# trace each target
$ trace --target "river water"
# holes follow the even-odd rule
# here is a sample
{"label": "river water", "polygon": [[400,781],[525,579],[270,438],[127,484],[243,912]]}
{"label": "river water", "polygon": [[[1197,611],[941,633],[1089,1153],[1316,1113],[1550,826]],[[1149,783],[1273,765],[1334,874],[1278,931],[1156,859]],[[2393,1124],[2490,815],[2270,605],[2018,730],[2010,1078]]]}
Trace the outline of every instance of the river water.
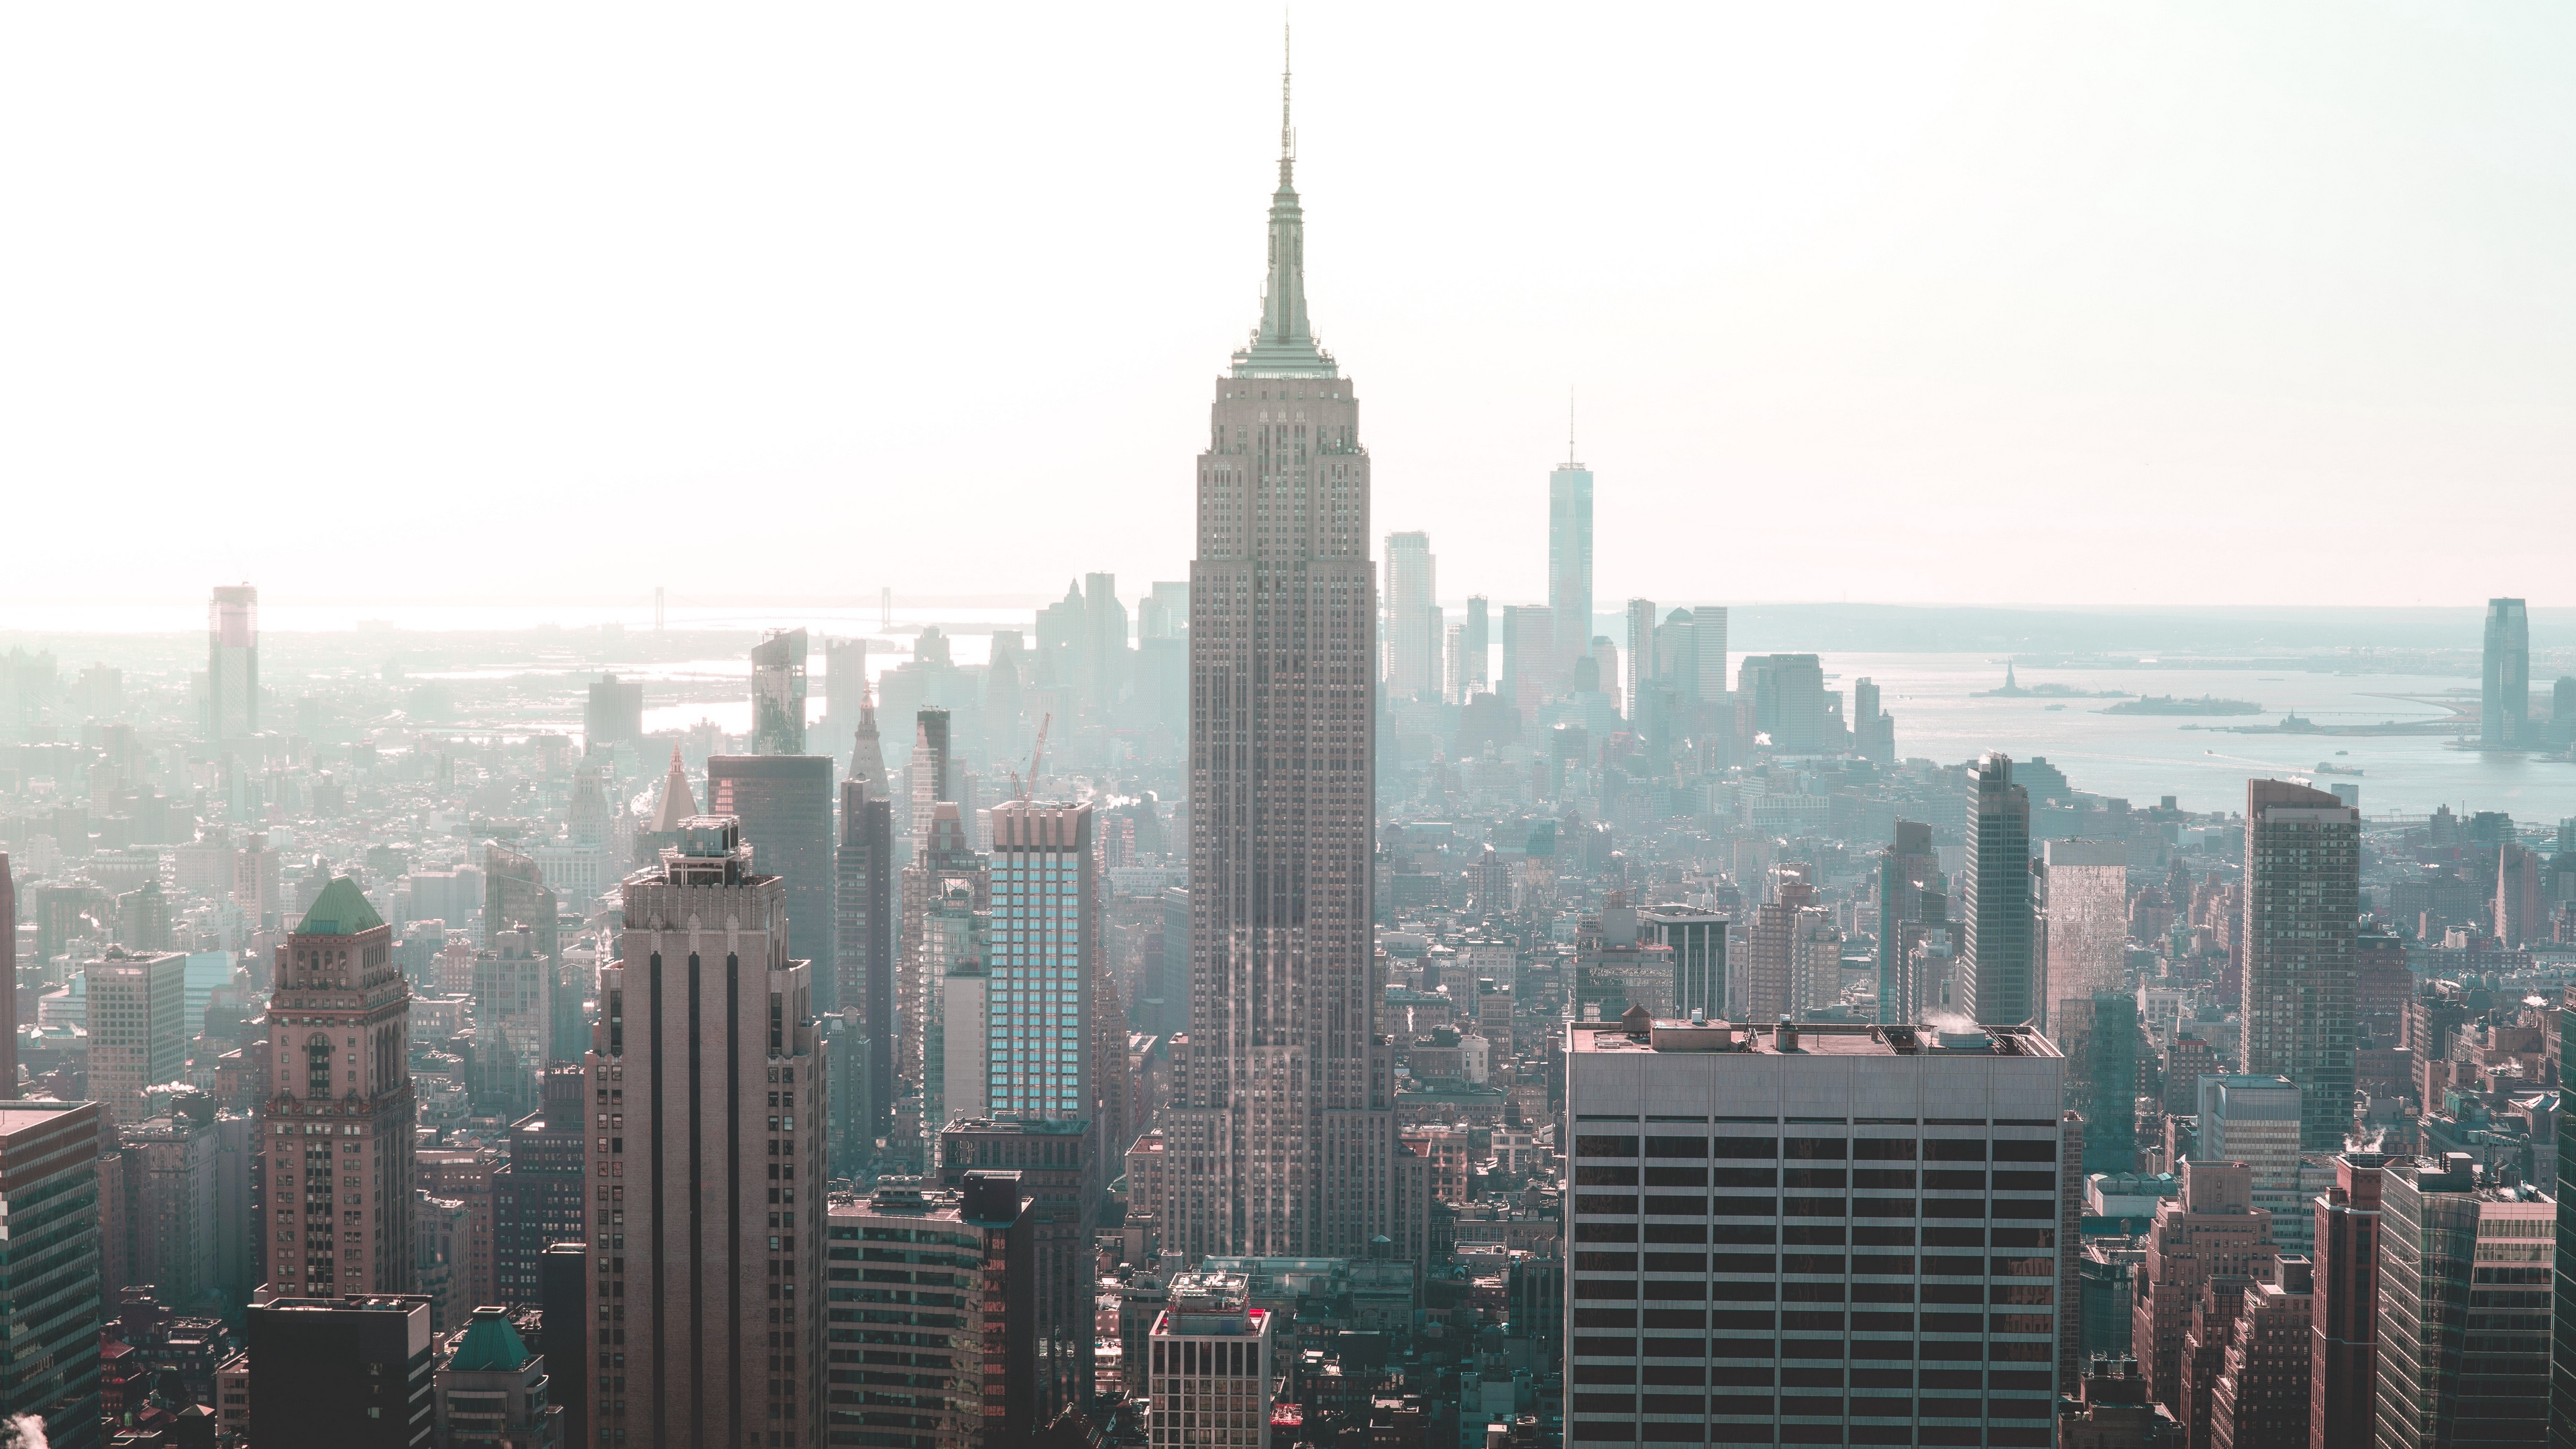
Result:
{"label": "river water", "polygon": [[[2274,726],[2291,711],[2323,728],[2450,718],[2444,698],[2459,699],[2475,722],[2476,681],[2460,677],[2178,668],[2031,668],[2018,670],[2018,683],[2187,697],[2208,695],[2261,703],[2261,715],[2183,717],[2098,714],[2113,699],[1973,698],[2003,683],[2003,660],[1987,655],[1911,653],[1821,655],[1829,686],[1848,695],[1854,679],[1872,677],[1895,721],[1898,755],[1956,762],[1994,748],[2018,757],[2045,756],[2080,791],[2123,797],[2143,807],[2170,793],[2188,810],[2241,809],[2247,778],[2311,774],[2317,784],[2358,783],[2365,816],[2424,815],[2446,803],[2455,811],[2504,810],[2522,822],[2552,822],[2576,814],[2576,764],[2539,757],[2453,749],[2450,735],[2352,736],[2223,732],[2212,727]],[[2363,772],[2360,776],[2317,774],[2321,761]],[[2546,719],[2548,695],[2537,694],[2535,717]]]}

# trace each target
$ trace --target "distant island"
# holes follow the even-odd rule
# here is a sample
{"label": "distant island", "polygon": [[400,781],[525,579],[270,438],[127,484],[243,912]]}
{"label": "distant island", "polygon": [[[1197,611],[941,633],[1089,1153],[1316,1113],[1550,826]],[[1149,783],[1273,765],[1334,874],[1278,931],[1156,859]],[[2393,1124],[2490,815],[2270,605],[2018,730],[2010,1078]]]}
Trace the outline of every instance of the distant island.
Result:
{"label": "distant island", "polygon": [[2002,686],[1992,690],[1972,693],[1971,698],[2105,698],[2124,699],[2128,697],[2128,691],[2088,691],[2057,683],[2044,683],[2027,687],[2019,685],[2012,665],[2008,662],[2006,681]]}
{"label": "distant island", "polygon": [[2197,698],[2178,698],[2171,696],[2146,696],[2106,707],[2094,712],[2108,714],[2174,716],[2243,715],[2263,713],[2263,706],[2256,703],[2205,695]]}

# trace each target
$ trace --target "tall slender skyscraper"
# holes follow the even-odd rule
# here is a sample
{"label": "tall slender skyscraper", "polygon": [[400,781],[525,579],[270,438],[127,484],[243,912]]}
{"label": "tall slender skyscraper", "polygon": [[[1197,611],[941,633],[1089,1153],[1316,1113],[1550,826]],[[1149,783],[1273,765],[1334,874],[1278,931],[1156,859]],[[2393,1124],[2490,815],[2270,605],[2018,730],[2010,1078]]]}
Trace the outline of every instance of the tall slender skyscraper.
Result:
{"label": "tall slender skyscraper", "polygon": [[1129,619],[1123,605],[1115,595],[1114,573],[1091,573],[1084,576],[1083,619],[1087,673],[1081,687],[1092,708],[1105,712],[1115,706],[1127,681]]}
{"label": "tall slender skyscraper", "polygon": [[262,1118],[271,1287],[281,1298],[400,1294],[412,1285],[415,1102],[407,1057],[409,984],[392,960],[391,931],[351,878],[330,881],[277,952],[267,1020],[268,1048],[277,1052]]}
{"label": "tall slender skyscraper", "polygon": [[707,813],[734,817],[760,871],[783,878],[787,892],[790,947],[818,965],[814,986],[818,1012],[838,1011],[835,885],[837,877],[833,823],[833,759],[829,755],[711,756],[707,765]]}
{"label": "tall slender skyscraper", "polygon": [[539,953],[552,959],[559,952],[558,895],[546,884],[543,870],[533,857],[490,840],[485,845],[485,899],[482,943],[487,947],[496,945],[503,932],[523,928],[535,934]]}
{"label": "tall slender skyscraper", "polygon": [[625,1356],[597,1380],[592,1423],[635,1446],[762,1445],[785,1433],[801,1446],[818,1444],[822,1402],[823,1084],[808,962],[788,957],[788,886],[778,875],[760,873],[734,819],[704,816],[685,821],[656,864],[626,878],[621,956],[600,972],[604,1005],[585,1064],[596,1127],[589,1159],[592,1244],[587,1295],[601,1313],[590,1325],[602,1351]]}
{"label": "tall slender skyscraper", "polygon": [[1728,674],[1727,609],[1705,605],[1698,609],[1676,608],[1654,631],[1655,641],[1653,675],[1671,686],[1679,701],[1716,704],[1726,699]]}
{"label": "tall slender skyscraper", "polygon": [[2120,992],[2127,987],[2127,854],[2122,841],[2048,840],[2043,846],[2048,914],[2045,929],[2045,982],[2048,1004],[2088,999],[2098,992]]}
{"label": "tall slender skyscraper", "polygon": [[1878,985],[1878,1021],[1889,1024],[1912,1024],[1921,1020],[1923,1006],[1918,953],[1923,931],[1923,902],[1926,885],[1937,874],[1938,866],[1929,824],[1897,820],[1890,843],[1881,851],[1879,864]]}
{"label": "tall slender skyscraper", "polygon": [[863,688],[858,722],[855,731],[852,757],[847,778],[863,783],[869,799],[892,800],[879,730],[876,722],[873,690],[870,686]]}
{"label": "tall slender skyscraper", "polygon": [[752,727],[751,752],[756,755],[801,755],[805,754],[808,648],[806,630],[771,630],[752,651]]}
{"label": "tall slender skyscraper", "polygon": [[[989,951],[988,1102],[994,1116],[1073,1123],[1093,1120],[1096,1083],[1092,1062],[1098,1025],[1092,1000],[1093,977],[1100,948],[1099,914],[1102,904],[1094,866],[1091,806],[1010,801],[993,809],[992,940]],[[1126,1143],[1109,1143],[1106,1151],[1122,1153]]]}
{"label": "tall slender skyscraper", "polygon": [[[2388,1155],[2348,1151],[2332,1159],[2336,1181],[2313,1200],[2312,1256],[2316,1275],[2316,1300],[2312,1317],[2310,1365],[2310,1449],[2342,1449],[2373,1433],[2376,1416],[2376,1357],[2380,1308],[2379,1267],[2383,1188]],[[2564,1417],[2576,1398],[2554,1386],[2550,1444],[2562,1447],[2576,1436],[2576,1420]],[[2562,1349],[2554,1355],[2554,1376],[2563,1384],[2576,1373],[2576,1362]]]}
{"label": "tall slender skyscraper", "polygon": [[1215,388],[1209,444],[1197,466],[1197,553],[1191,577],[1191,979],[1189,1033],[1175,1044],[1166,1243],[1187,1253],[1366,1256],[1370,1238],[1393,1230],[1392,1052],[1379,1033],[1370,908],[1374,749],[1369,457],[1359,441],[1354,390],[1311,334],[1304,291],[1302,230],[1284,76],[1282,146],[1269,223],[1269,269],[1261,323]]}
{"label": "tall slender skyscraper", "polygon": [[1556,615],[1551,608],[1532,605],[1506,605],[1503,610],[1503,656],[1502,683],[1507,701],[1523,712],[1525,722],[1534,722],[1537,707],[1557,694],[1565,663],[1556,644]]}
{"label": "tall slender skyscraper", "polygon": [[1871,678],[1864,677],[1855,681],[1853,690],[1854,708],[1851,726],[1853,751],[1864,759],[1886,765],[1895,764],[1894,721],[1882,708],[1880,689]]}
{"label": "tall slender skyscraper", "polygon": [[1553,613],[1555,643],[1561,669],[1570,669],[1573,660],[1587,650],[1592,636],[1593,568],[1593,474],[1574,458],[1573,441],[1570,435],[1567,461],[1551,473],[1549,481],[1549,607]]}
{"label": "tall slender skyscraper", "polygon": [[642,740],[643,685],[641,681],[618,679],[612,672],[588,684],[585,712],[584,753],[604,749],[617,743],[640,744]]}
{"label": "tall slender skyscraper", "polygon": [[2512,748],[2533,744],[2529,731],[2529,637],[2526,601],[2519,598],[2491,598],[2484,627],[2481,703],[2481,744]]}
{"label": "tall slender skyscraper", "polygon": [[2243,940],[2244,961],[2242,1071],[2287,1077],[2301,1089],[2301,1145],[2312,1153],[2342,1149],[2351,1123],[2355,1067],[2356,965],[2354,956],[2359,914],[2359,813],[2328,792],[2278,780],[2250,780],[2247,792]]}
{"label": "tall slender skyscraper", "polygon": [[[851,778],[841,784],[840,833],[835,859],[837,881],[835,898],[838,996],[843,1011],[859,1011],[859,1029],[868,1044],[869,1122],[854,1125],[853,1138],[871,1141],[879,1134],[894,1098],[896,921],[894,898],[892,802],[883,796],[881,768],[873,779]],[[841,1150],[858,1153],[863,1143],[854,1140]]]}
{"label": "tall slender skyscraper", "polygon": [[1641,714],[1656,674],[1654,640],[1656,608],[1651,599],[1631,598],[1626,607],[1629,671],[1624,709],[1632,730],[1643,728]]}
{"label": "tall slender skyscraper", "polygon": [[956,800],[950,754],[950,713],[945,708],[925,707],[916,716],[916,740],[907,770],[910,816],[906,832],[917,851],[931,828],[937,803]]}
{"label": "tall slender skyscraper", "polygon": [[943,1123],[923,1120],[921,1094],[928,1085],[929,1036],[937,1017],[934,995],[942,990],[944,969],[931,950],[930,919],[956,891],[965,893],[969,914],[990,911],[990,863],[968,841],[958,803],[941,801],[931,807],[934,819],[901,872],[895,994],[897,1099],[902,1099],[889,1139],[889,1151],[903,1163],[930,1163],[927,1147]]}
{"label": "tall slender skyscraper", "polygon": [[10,983],[11,989],[0,996],[0,1027],[0,1100],[19,1098],[16,989],[16,945],[14,887],[7,853],[0,851],[0,922],[8,922],[11,928],[0,934],[0,979]]}
{"label": "tall slender skyscraper", "polygon": [[869,641],[865,639],[827,639],[823,641],[825,703],[819,725],[827,741],[853,728],[867,694],[868,679],[866,671]]}
{"label": "tall slender skyscraper", "polygon": [[1468,597],[1461,638],[1463,667],[1456,667],[1458,702],[1466,703],[1477,693],[1486,692],[1490,684],[1490,625],[1488,600],[1482,595]]}
{"label": "tall slender skyscraper", "polygon": [[1387,700],[1408,702],[1437,694],[1440,675],[1440,616],[1437,605],[1436,560],[1431,552],[1427,532],[1414,531],[1389,533],[1384,567]]}
{"label": "tall slender skyscraper", "polygon": [[206,738],[217,742],[248,737],[258,732],[258,656],[257,589],[247,584],[214,588],[209,614],[209,665],[205,706]]}
{"label": "tall slender skyscraper", "polygon": [[1977,1024],[2010,1025],[2031,1022],[2045,1027],[2044,1008],[2034,976],[2034,914],[2028,841],[2030,820],[2027,791],[2011,781],[2011,759],[1992,751],[1978,760],[1967,807],[1963,950],[1955,971],[1963,991],[1961,1006]]}

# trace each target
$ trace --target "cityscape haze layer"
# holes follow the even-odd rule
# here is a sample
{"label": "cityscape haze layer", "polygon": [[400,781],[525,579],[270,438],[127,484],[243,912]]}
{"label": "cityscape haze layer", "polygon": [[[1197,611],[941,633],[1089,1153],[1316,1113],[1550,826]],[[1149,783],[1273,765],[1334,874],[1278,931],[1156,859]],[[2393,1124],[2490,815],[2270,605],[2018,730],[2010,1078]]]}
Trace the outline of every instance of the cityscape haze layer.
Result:
{"label": "cityscape haze layer", "polygon": [[[0,621],[0,1448],[1569,1449],[1655,1444],[2244,1449],[2576,1444],[2575,1232],[2555,1130],[2576,996],[2576,606],[2553,598],[2565,435],[2567,179],[2536,161],[2576,108],[2541,56],[2576,30],[2554,13],[1885,9],[1860,28],[1751,9],[1430,20],[1329,6],[1281,34],[1275,106],[1240,14],[1036,18],[998,41],[925,13],[765,13],[703,24],[545,13],[493,48],[475,17],[100,32],[80,17],[13,18],[46,59],[16,90],[92,121],[90,167],[31,164],[39,190],[186,177],[210,267],[258,253],[218,219],[322,217],[244,137],[289,138],[337,206],[229,287],[149,267],[75,344],[66,304],[136,253],[77,240],[133,204],[121,192],[0,243],[57,264],[26,315],[27,537]],[[280,305],[163,427],[83,428],[119,329],[134,329],[132,413],[263,279]],[[403,58],[307,74],[274,95],[341,94],[341,126],[293,120],[256,84],[152,149],[119,100],[398,42]],[[991,267],[1065,280],[1090,281],[1009,334],[1051,349],[994,381]],[[436,201],[507,198],[537,265],[497,286],[489,244]],[[381,324],[326,369],[304,354],[357,296]],[[309,419],[248,487],[241,443],[286,409]],[[999,116],[1078,164],[990,163]],[[416,238],[368,209],[407,175],[434,217]],[[1189,42],[1188,75],[1119,89],[1119,78]],[[827,277],[817,262],[853,213],[877,218]],[[869,206],[773,188],[857,176]],[[1544,217],[1462,244],[1457,215]],[[647,273],[611,333],[583,321]]]}

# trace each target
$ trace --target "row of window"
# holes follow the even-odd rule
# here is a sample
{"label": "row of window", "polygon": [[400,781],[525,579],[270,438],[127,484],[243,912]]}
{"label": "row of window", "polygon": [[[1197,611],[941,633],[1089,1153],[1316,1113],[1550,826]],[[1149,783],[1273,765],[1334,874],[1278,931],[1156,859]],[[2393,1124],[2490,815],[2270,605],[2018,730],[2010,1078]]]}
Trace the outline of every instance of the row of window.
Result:
{"label": "row of window", "polygon": [[[1683,1340],[1645,1340],[1675,1347],[1674,1357],[1745,1360],[1908,1361],[1920,1359],[1928,1363],[1993,1363],[2050,1364],[2056,1355],[2053,1335],[2045,1334],[2015,1340],[1966,1338],[1960,1339],[1781,1338],[1769,1337],[1747,1338],[1716,1337],[1688,1347]],[[1570,1349],[1575,1356],[1626,1359],[1655,1355],[1640,1353],[1638,1341],[1577,1335]]]}
{"label": "row of window", "polygon": [[1905,1424],[1854,1422],[1846,1429],[1837,1425],[1791,1424],[1775,1428],[1770,1422],[1712,1421],[1618,1420],[1578,1420],[1569,1426],[1568,1439],[1576,1445],[1646,1443],[1769,1445],[1775,1443],[1845,1443],[1867,1446],[1987,1446],[1991,1449],[2049,1449],[2054,1430],[2046,1424],[2020,1428],[1997,1424],[1924,1424],[1910,1428]]}
{"label": "row of window", "polygon": [[1577,1156],[1630,1159],[1640,1157],[1670,1159],[1752,1159],[1918,1161],[1983,1162],[1991,1159],[1998,1162],[2055,1162],[2058,1151],[2055,1139],[1936,1138],[1743,1135],[1639,1135],[1587,1132],[1576,1136]]}
{"label": "row of window", "polygon": [[1578,1378],[1577,1383],[1645,1384],[1650,1390],[1665,1385],[1737,1389],[1741,1388],[1839,1391],[1846,1388],[1885,1390],[1914,1389],[1975,1392],[1985,1388],[2000,1390],[2044,1390],[2053,1386],[2051,1369],[1923,1368],[1872,1366],[1847,1369],[1838,1365],[1796,1365],[1781,1367],[1746,1364],[1662,1364],[1591,1364],[1583,1372],[1628,1377]]}
{"label": "row of window", "polygon": [[[1599,1301],[1632,1302],[1641,1297],[1657,1304],[1710,1302],[1769,1303],[1777,1297],[1795,1300],[1841,1302],[1843,1284],[1800,1281],[1774,1282],[1765,1269],[1761,1278],[1581,1279],[1574,1285],[1579,1314]],[[2046,1281],[1995,1283],[1928,1283],[1920,1284],[1925,1301],[1979,1301],[1982,1296],[1998,1304],[2047,1305],[2053,1300],[2053,1283]],[[1789,1256],[1788,1275],[1838,1279],[1845,1276],[1840,1255]],[[1852,1273],[1862,1277],[1910,1278],[1914,1259],[1862,1257],[1852,1259]],[[1980,1260],[1926,1258],[1923,1277],[1979,1278]],[[1915,1285],[1852,1284],[1854,1299],[1866,1301],[1876,1296],[1861,1290],[1885,1287],[1910,1288]],[[2030,1260],[1999,1260],[1995,1262],[2019,1264],[2031,1278],[2041,1278],[2054,1268],[2030,1269]],[[1911,1293],[1893,1301],[1911,1301]]]}
{"label": "row of window", "polygon": [[2058,1205],[2052,1197],[2006,1198],[1900,1198],[1679,1196],[1650,1194],[1638,1195],[1586,1192],[1576,1194],[1576,1211],[1581,1215],[1728,1217],[1915,1218],[1935,1218],[1972,1218],[2046,1219],[2057,1215]]}
{"label": "row of window", "polygon": [[[1989,1188],[1989,1176],[1983,1168],[1918,1170],[1913,1168],[1791,1168],[1783,1170],[1766,1167],[1653,1167],[1585,1162],[1575,1167],[1576,1186],[1639,1186],[1641,1170],[1645,1187],[1778,1187],[1839,1190],[1847,1185],[1861,1189],[1914,1189],[1919,1185],[1926,1190],[1983,1192]],[[1997,1171],[1992,1174],[1992,1188],[2002,1191],[2055,1191],[2057,1183],[2054,1171]]]}
{"label": "row of window", "polygon": [[[1651,1273],[1706,1273],[1841,1272],[1840,1268],[1808,1269],[1784,1265],[1828,1261],[1839,1264],[1845,1256],[1838,1250],[1830,1253],[1700,1252],[1649,1251],[1642,1254],[1642,1270]],[[1933,1255],[1923,1260],[1928,1263],[1957,1264],[1988,1263],[1997,1277],[2053,1277],[2055,1257],[2003,1256],[1985,1259],[1970,1255]],[[1578,1272],[1636,1273],[1641,1268],[1639,1252],[1584,1248],[1571,1254]],[[1860,1254],[1853,1258],[1854,1263],[1912,1262],[1910,1255],[1900,1260],[1883,1255]],[[2546,1267],[2511,1271],[2547,1273]],[[2527,1281],[2549,1281],[2544,1277]]]}
{"label": "row of window", "polygon": [[2053,1412],[2053,1400],[2045,1398],[1935,1398],[1785,1395],[1707,1395],[1658,1394],[1630,1395],[1576,1392],[1572,1397],[1575,1414],[1704,1414],[1714,1416],[1769,1416],[1825,1418],[1862,1417],[1903,1418],[2018,1419],[2048,1418]]}

